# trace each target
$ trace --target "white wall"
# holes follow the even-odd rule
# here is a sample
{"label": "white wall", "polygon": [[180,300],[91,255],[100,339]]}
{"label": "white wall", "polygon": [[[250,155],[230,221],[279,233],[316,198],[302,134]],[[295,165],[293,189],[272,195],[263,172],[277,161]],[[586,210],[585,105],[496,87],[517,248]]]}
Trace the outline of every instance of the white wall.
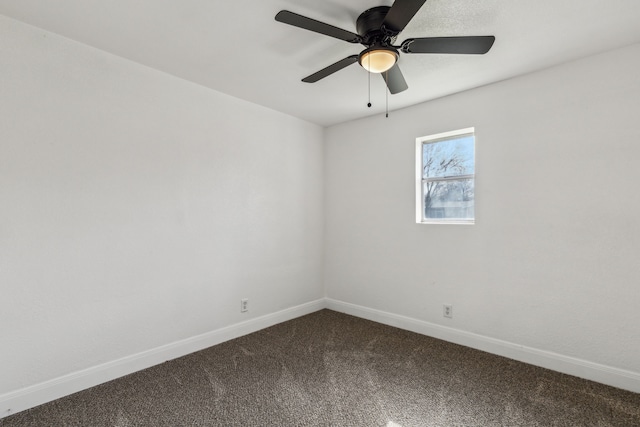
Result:
{"label": "white wall", "polygon": [[[0,397],[4,394],[185,339],[322,298],[323,156],[323,128],[204,88],[0,16],[0,374]],[[250,313],[239,314],[240,298],[250,298]]]}
{"label": "white wall", "polygon": [[[545,354],[602,367],[610,367],[635,375],[635,387],[640,386],[640,309],[640,261],[639,189],[640,179],[640,78],[640,44],[391,113],[389,119],[379,116],[328,128],[325,149],[325,285],[329,299],[362,308],[420,321],[444,332],[461,331],[470,338],[525,346]],[[417,225],[414,219],[415,137],[475,126],[477,167],[475,225]],[[442,303],[454,304],[454,319],[442,318]]]}

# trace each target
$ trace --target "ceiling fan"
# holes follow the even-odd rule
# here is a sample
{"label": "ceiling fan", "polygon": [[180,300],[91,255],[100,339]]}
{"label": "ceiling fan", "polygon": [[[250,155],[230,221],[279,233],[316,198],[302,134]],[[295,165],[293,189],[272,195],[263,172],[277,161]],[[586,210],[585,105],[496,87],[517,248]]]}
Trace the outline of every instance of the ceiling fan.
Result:
{"label": "ceiling fan", "polygon": [[321,70],[302,79],[303,82],[314,83],[356,62],[371,73],[381,73],[390,92],[394,94],[404,91],[408,86],[397,63],[400,52],[408,54],[484,54],[489,51],[495,40],[495,36],[439,37],[411,38],[404,41],[399,45],[394,45],[398,35],[406,26],[427,0],[395,0],[392,6],[380,6],[366,10],[357,18],[356,25],[357,34],[304,16],[285,10],[278,12],[274,19],[280,22],[356,44],[363,44],[366,48],[357,55],[351,55]]}

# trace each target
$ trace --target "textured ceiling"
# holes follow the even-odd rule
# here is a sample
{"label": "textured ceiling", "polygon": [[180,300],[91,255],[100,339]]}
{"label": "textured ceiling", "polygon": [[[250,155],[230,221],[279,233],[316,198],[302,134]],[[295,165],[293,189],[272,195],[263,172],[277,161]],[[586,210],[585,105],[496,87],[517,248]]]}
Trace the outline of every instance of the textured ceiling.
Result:
{"label": "textured ceiling", "polygon": [[[385,107],[385,87],[381,76],[373,75],[371,81],[372,108],[368,108],[368,75],[357,63],[314,84],[302,83],[302,78],[340,59],[359,52],[362,47],[276,22],[273,17],[279,10],[286,9],[355,32],[355,20],[362,11],[375,6],[393,4],[392,0],[208,0],[0,0],[0,13],[7,16],[216,90],[326,126],[374,114],[382,114]],[[411,37],[481,35],[497,36],[492,50],[487,55],[402,55],[399,62],[409,87],[407,91],[389,97],[389,108],[393,110],[618,47],[640,42],[640,0],[428,0],[399,38],[398,42]]]}

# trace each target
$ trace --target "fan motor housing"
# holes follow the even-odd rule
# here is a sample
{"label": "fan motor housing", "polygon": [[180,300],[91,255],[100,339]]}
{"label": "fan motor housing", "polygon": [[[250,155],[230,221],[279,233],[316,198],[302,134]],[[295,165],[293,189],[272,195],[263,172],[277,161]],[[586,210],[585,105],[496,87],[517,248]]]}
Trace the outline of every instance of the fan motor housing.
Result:
{"label": "fan motor housing", "polygon": [[357,32],[363,39],[362,44],[369,46],[373,44],[387,45],[392,44],[395,40],[395,35],[391,35],[383,32],[382,25],[387,14],[391,8],[388,6],[378,6],[365,11],[357,18],[356,25]]}

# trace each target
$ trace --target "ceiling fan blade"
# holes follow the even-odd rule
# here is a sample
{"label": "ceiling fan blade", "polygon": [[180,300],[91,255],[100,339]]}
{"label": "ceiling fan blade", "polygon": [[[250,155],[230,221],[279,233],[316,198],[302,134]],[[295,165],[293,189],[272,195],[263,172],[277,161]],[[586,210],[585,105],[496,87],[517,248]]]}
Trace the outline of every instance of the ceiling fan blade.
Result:
{"label": "ceiling fan blade", "polygon": [[426,1],[427,0],[396,0],[387,14],[383,22],[383,27],[388,30],[396,34],[402,31],[411,20]]}
{"label": "ceiling fan blade", "polygon": [[332,37],[352,43],[360,43],[362,39],[359,35],[325,23],[285,10],[281,10],[275,17],[276,21],[284,23],[304,29]]}
{"label": "ceiling fan blade", "polygon": [[382,76],[386,83],[389,90],[391,94],[396,94],[405,90],[409,88],[400,69],[397,62],[393,67],[386,72],[381,73]]}
{"label": "ceiling fan blade", "polygon": [[352,55],[347,57],[309,76],[302,79],[303,82],[310,83],[314,83],[344,68],[358,61],[358,55]]}
{"label": "ceiling fan blade", "polygon": [[490,50],[495,40],[495,36],[471,36],[467,37],[437,37],[410,39],[403,41],[401,50],[406,53],[424,53],[447,54],[485,54]]}

